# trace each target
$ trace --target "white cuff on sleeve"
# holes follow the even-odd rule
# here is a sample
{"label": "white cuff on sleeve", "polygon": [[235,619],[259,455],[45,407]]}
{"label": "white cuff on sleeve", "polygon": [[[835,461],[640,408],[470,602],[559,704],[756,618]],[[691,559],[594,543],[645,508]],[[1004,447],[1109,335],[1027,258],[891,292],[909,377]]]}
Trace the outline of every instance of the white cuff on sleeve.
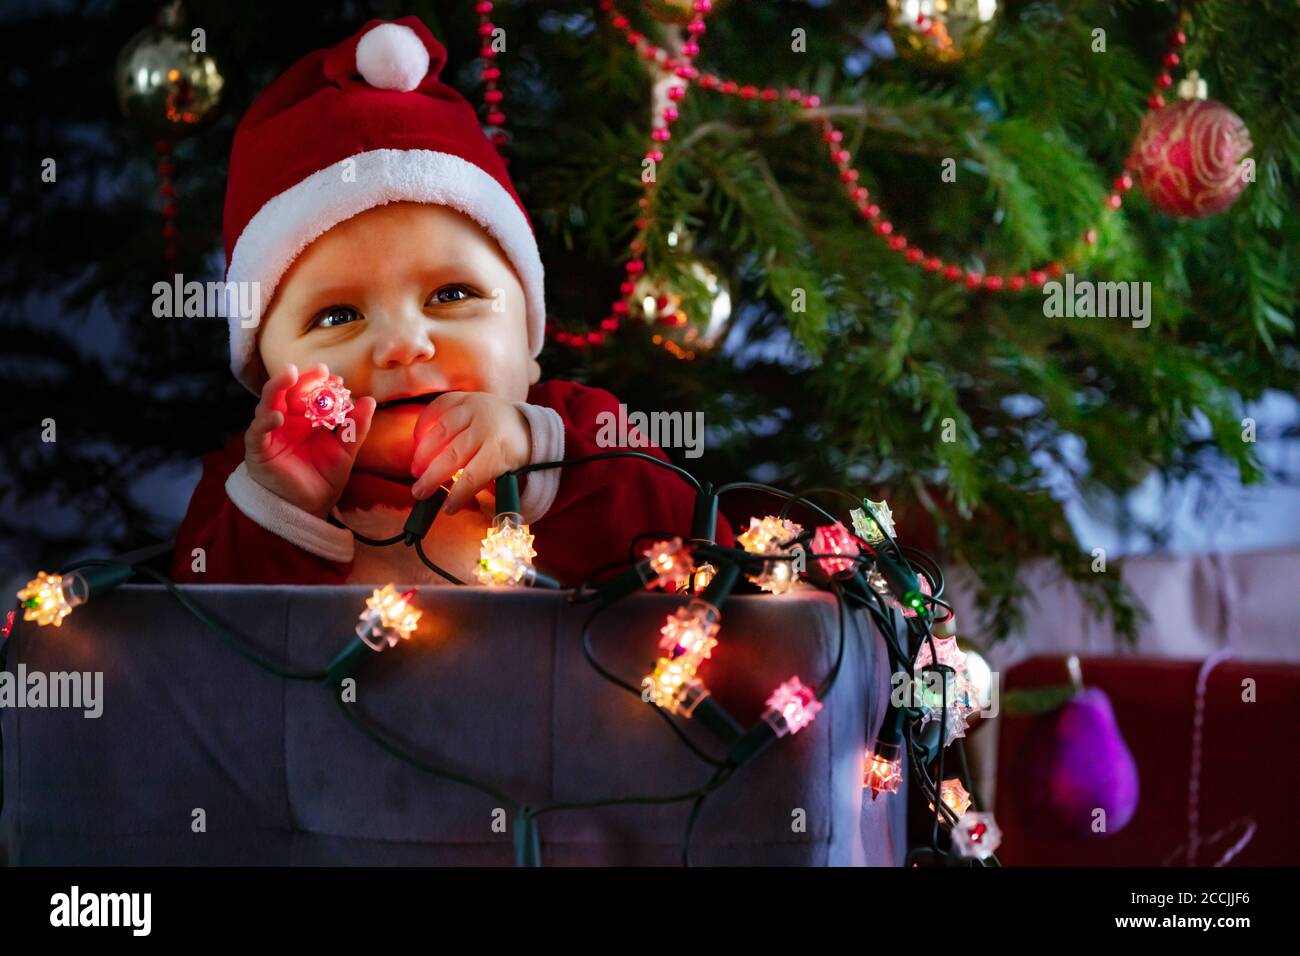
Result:
{"label": "white cuff on sleeve", "polygon": [[[549,407],[518,402],[514,405],[525,415],[530,425],[532,454],[530,464],[561,460],[564,456],[564,423],[557,411]],[[553,503],[559,488],[562,468],[554,468],[530,472],[526,477],[526,486],[521,495],[521,516],[525,522],[530,524],[539,520],[546,514]]]}
{"label": "white cuff on sleeve", "polygon": [[226,493],[234,505],[250,519],[260,526],[308,552],[331,561],[350,563],[354,556],[354,542],[351,533],[301,509],[280,497],[254,480],[248,472],[245,462],[241,462],[228,478],[225,484]]}

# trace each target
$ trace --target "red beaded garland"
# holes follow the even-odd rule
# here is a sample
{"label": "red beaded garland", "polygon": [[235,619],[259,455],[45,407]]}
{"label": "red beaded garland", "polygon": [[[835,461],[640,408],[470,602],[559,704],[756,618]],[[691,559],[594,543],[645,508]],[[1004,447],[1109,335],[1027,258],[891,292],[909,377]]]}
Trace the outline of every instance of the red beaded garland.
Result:
{"label": "red beaded garland", "polygon": [[[868,203],[869,190],[859,183],[860,172],[852,166],[852,154],[841,146],[845,135],[824,115],[821,119],[823,140],[829,145],[829,157],[836,166],[848,196],[876,234],[884,238],[889,248],[903,255],[905,261],[952,282],[962,281],[969,289],[1018,292],[1043,286],[1049,276],[1062,277],[1065,266],[1057,259],[1019,275],[1007,277],[996,274],[985,275],[925,254],[895,229],[876,203]],[[634,49],[686,82],[670,89],[668,96],[675,104],[685,99],[689,85],[750,101],[779,102],[783,100],[804,110],[817,109],[821,99],[795,88],[758,87],[698,71],[690,61],[699,53],[698,38],[707,31],[704,16],[713,8],[709,0],[695,0],[694,15],[686,27],[691,39],[682,45],[679,58],[649,42],[644,35],[630,29],[630,21],[614,9],[613,0],[600,0],[599,6]],[[1179,28],[1170,36],[1171,47],[1161,59],[1163,69],[1157,75],[1147,103],[1152,114],[1166,106],[1160,90],[1169,88],[1174,80],[1168,70],[1182,63],[1177,49],[1187,44],[1182,26],[1190,19],[1185,9],[1179,11]],[[1113,191],[1106,195],[1103,210],[1121,209],[1125,193],[1132,189],[1135,181],[1129,173],[1139,168],[1131,157],[1124,172],[1115,178]],[[626,281],[620,285],[622,310],[616,305],[601,323],[602,331],[616,331],[619,316],[628,312],[626,301],[636,286]],[[671,108],[662,114],[662,125],[656,125],[651,134],[652,142],[667,142],[672,138],[668,128],[678,117],[678,110]],[[637,219],[637,235],[629,245],[635,257],[644,247],[644,235],[650,224],[648,216]],[[584,336],[557,332],[554,338],[580,344],[594,341],[591,334]],[[651,209],[654,181],[645,183],[646,193],[639,201],[641,209]],[[637,256],[625,265],[630,276],[644,272],[644,261]],[[1084,245],[1095,245],[1099,232],[1091,227],[1080,237]],[[664,152],[653,147],[645,156],[660,161]]]}
{"label": "red beaded garland", "polygon": [[494,6],[490,0],[479,0],[474,8],[479,19],[477,34],[486,44],[479,49],[480,57],[486,61],[481,73],[485,88],[482,96],[486,106],[485,121],[489,126],[496,127],[489,135],[490,140],[508,164],[508,160],[503,151],[508,142],[508,137],[503,128],[507,117],[501,105],[505,96],[498,86],[501,76],[501,68],[495,64],[497,53],[486,41],[491,37],[497,26],[490,19]]}

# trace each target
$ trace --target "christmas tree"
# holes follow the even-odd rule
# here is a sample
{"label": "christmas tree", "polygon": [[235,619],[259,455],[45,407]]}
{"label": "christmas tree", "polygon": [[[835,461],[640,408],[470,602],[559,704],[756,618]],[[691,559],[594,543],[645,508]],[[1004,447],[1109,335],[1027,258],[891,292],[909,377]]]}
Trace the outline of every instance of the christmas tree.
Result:
{"label": "christmas tree", "polygon": [[[929,526],[944,563],[967,563],[978,575],[994,631],[1006,630],[1023,595],[1016,573],[1032,558],[1050,557],[1126,630],[1135,610],[1116,574],[1100,574],[1063,515],[1066,495],[1120,496],[1152,473],[1179,480],[1226,460],[1249,482],[1264,477],[1242,409],[1269,390],[1298,391],[1295,315],[1300,241],[1300,99],[1294,43],[1300,12],[1293,0],[1207,0],[1189,5],[1091,0],[935,4],[854,0],[718,0],[692,33],[690,0],[476,4],[468,2],[249,4],[189,0],[175,32],[214,60],[221,101],[195,132],[160,150],[157,132],[119,109],[120,52],[158,13],[157,3],[120,0],[79,12],[33,7],[6,14],[6,226],[0,278],[12,396],[5,409],[7,571],[134,547],[172,534],[175,516],[158,515],[148,490],[163,468],[190,463],[247,425],[254,401],[227,373],[225,322],[155,317],[150,307],[160,278],[220,279],[223,178],[235,122],[264,84],[308,50],[338,42],[367,18],[419,14],[449,49],[445,73],[501,132],[502,147],[542,244],[553,336],[542,356],[544,374],[611,388],[631,409],[704,412],[707,453],[682,464],[715,483],[747,476],[797,489],[836,488],[888,501],[904,526]],[[1183,156],[1183,171],[1204,172],[1175,139],[1208,136],[1207,157],[1232,164],[1235,179],[1190,209],[1213,184],[1160,179],[1158,158]],[[1077,283],[1139,283],[1123,316],[1078,309]],[[1198,94],[1197,77],[1221,107],[1203,131],[1162,111]]]}

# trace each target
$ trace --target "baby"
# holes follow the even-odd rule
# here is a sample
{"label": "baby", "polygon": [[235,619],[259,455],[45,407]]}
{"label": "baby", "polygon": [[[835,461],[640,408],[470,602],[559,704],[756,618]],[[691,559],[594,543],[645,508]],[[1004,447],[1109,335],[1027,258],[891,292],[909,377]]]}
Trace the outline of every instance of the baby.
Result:
{"label": "baby", "polygon": [[[438,78],[446,52],[417,17],[391,22],[372,21],[346,42],[304,57],[260,95],[236,130],[224,209],[228,282],[258,282],[255,315],[230,317],[232,372],[260,398],[250,428],[204,460],[204,470],[178,534],[173,579],[193,583],[445,583],[409,547],[365,544],[399,535],[412,506],[444,486],[451,489],[422,545],[430,561],[471,584],[481,541],[495,510],[493,482],[500,474],[530,463],[572,459],[611,450],[597,442],[598,415],[619,410],[609,392],[560,381],[539,382],[545,315],[542,266],[530,224],[503,165],[468,103]],[[646,532],[689,537],[695,494],[679,477],[645,462],[613,459],[575,467],[531,472],[521,478],[520,510],[534,535],[538,569],[573,585],[605,565],[626,561],[633,538]],[[355,405],[334,427],[316,426],[306,412],[311,389],[342,379]],[[719,520],[716,539],[731,545],[730,530]],[[639,449],[665,460],[658,448]]]}

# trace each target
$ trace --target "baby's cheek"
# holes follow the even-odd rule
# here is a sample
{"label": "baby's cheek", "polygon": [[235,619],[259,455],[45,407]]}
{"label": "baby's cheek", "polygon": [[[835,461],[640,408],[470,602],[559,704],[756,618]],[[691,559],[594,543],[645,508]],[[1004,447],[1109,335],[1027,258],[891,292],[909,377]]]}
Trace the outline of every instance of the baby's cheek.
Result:
{"label": "baby's cheek", "polygon": [[441,356],[446,371],[457,373],[461,381],[475,382],[475,390],[490,393],[511,402],[526,400],[531,369],[526,335],[522,318],[514,315],[489,313],[472,322],[463,323],[454,330],[455,338],[447,336]]}

